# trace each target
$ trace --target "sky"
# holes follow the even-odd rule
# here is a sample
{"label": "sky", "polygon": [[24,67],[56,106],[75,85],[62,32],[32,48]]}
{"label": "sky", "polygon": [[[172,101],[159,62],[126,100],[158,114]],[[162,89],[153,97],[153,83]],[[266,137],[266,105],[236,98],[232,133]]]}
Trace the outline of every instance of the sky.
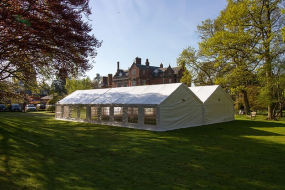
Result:
{"label": "sky", "polygon": [[92,30],[91,34],[94,34],[96,38],[103,41],[102,46],[97,49],[97,55],[93,69],[87,72],[86,75],[93,79],[98,72],[101,76],[107,76],[109,73],[114,75],[117,69],[117,62],[120,61],[120,69],[128,69],[132,64],[136,57],[140,57],[144,65],[147,58],[152,66],[159,66],[161,62],[164,67],[177,67],[176,61],[183,49],[189,46],[197,48],[199,40],[196,32],[197,26],[207,19],[213,19],[217,17],[220,11],[226,7],[226,0],[90,0],[90,4],[92,15],[89,16],[89,22],[92,26]]}

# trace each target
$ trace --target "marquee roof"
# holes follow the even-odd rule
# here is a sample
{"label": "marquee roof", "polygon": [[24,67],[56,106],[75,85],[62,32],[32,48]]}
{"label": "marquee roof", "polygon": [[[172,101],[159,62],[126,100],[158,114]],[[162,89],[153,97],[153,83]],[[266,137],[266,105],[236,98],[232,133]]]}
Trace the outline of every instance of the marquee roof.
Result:
{"label": "marquee roof", "polygon": [[140,86],[125,87],[113,88],[99,89],[85,90],[78,90],[69,95],[63,99],[59,101],[59,104],[155,104],[160,104],[179,87],[185,84],[179,83],[173,83],[169,84],[162,84],[158,85]]}

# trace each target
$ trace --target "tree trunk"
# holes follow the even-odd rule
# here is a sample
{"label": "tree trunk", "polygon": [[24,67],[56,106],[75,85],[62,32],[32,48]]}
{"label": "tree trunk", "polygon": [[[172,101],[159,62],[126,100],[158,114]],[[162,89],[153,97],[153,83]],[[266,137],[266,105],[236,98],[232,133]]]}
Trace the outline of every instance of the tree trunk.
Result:
{"label": "tree trunk", "polygon": [[266,73],[267,84],[266,84],[268,100],[269,104],[268,105],[268,115],[267,119],[272,120],[270,119],[274,119],[273,111],[274,107],[274,104],[272,103],[273,97],[273,93],[272,81],[273,83],[272,76],[272,65],[271,61],[272,61],[270,54],[271,53],[270,46],[272,34],[271,26],[272,28],[271,19],[271,14],[269,1],[266,1],[265,7],[266,7],[265,25],[264,30],[265,28],[265,32],[262,34],[264,38],[264,48],[265,52],[264,53],[264,57]]}
{"label": "tree trunk", "polygon": [[280,108],[280,117],[283,117],[282,111],[284,111],[282,109],[283,105],[282,107],[282,103],[281,100],[279,104],[280,106],[279,110]]}
{"label": "tree trunk", "polygon": [[246,115],[248,115],[250,112],[250,108],[248,99],[247,95],[247,91],[246,90],[242,90],[241,92],[243,97],[244,105],[244,110]]}

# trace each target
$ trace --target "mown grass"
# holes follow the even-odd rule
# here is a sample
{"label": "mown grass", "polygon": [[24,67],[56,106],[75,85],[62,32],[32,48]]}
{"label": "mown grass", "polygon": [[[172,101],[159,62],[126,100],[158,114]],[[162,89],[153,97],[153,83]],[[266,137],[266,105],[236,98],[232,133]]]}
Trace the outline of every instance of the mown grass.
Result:
{"label": "mown grass", "polygon": [[116,127],[54,120],[54,114],[41,112],[17,113],[1,112],[0,117],[0,189],[46,189],[50,190],[61,189],[130,189],[213,189],[285,189],[285,121],[266,122],[261,116],[252,121],[239,116],[236,121],[164,132],[155,132]]}

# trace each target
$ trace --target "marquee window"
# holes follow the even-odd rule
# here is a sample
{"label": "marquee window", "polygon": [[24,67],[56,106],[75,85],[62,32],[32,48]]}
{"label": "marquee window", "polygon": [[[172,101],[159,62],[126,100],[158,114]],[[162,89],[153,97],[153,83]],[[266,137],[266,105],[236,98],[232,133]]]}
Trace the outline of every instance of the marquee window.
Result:
{"label": "marquee window", "polygon": [[60,118],[61,116],[61,106],[56,106],[55,111],[55,116],[56,118]]}
{"label": "marquee window", "polygon": [[123,107],[114,107],[114,120],[118,122],[122,122],[123,116]]}
{"label": "marquee window", "polygon": [[138,123],[138,108],[136,107],[128,107],[128,123]]}
{"label": "marquee window", "polygon": [[71,107],[70,110],[71,114],[71,118],[77,118],[77,107]]}
{"label": "marquee window", "polygon": [[108,107],[102,107],[101,110],[101,120],[104,121],[109,121],[110,113],[110,108]]}
{"label": "marquee window", "polygon": [[85,107],[80,107],[80,119],[86,119],[86,107],[84,106]]}
{"label": "marquee window", "polygon": [[156,108],[144,108],[144,124],[151,125],[156,125]]}
{"label": "marquee window", "polygon": [[98,107],[96,106],[92,106],[91,109],[91,120],[97,120],[98,118]]}
{"label": "marquee window", "polygon": [[69,106],[64,106],[64,110],[63,115],[64,118],[69,118],[70,111]]}

